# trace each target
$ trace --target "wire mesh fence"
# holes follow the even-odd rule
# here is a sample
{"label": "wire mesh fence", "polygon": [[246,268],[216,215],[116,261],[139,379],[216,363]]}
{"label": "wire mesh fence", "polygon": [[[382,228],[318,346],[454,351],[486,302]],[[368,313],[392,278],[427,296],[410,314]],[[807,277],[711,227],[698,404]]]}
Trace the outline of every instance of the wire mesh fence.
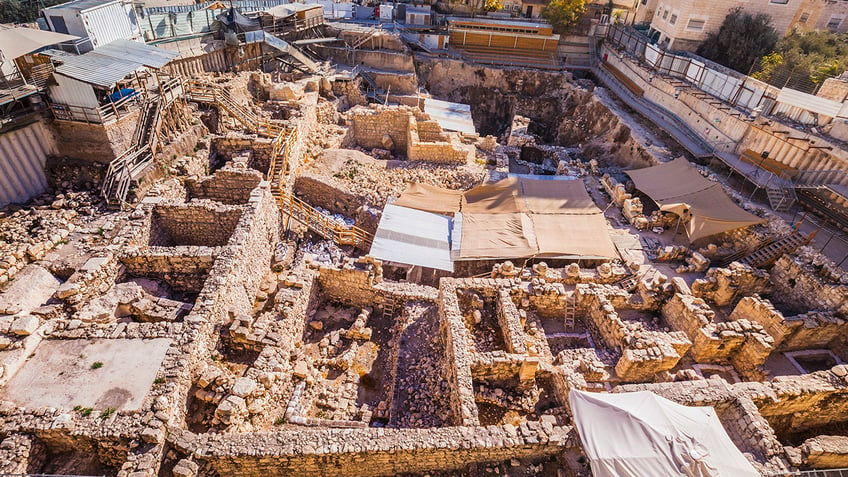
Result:
{"label": "wire mesh fence", "polygon": [[848,477],[848,469],[843,468],[841,469],[815,470],[804,471],[786,472],[772,473],[764,474],[764,477]]}

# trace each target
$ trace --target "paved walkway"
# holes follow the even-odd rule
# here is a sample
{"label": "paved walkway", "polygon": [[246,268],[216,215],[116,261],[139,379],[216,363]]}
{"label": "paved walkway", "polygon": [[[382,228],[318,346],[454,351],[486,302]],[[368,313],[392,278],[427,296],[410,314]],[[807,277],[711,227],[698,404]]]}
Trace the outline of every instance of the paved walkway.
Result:
{"label": "paved walkway", "polygon": [[679,144],[696,157],[712,157],[713,149],[696,133],[680,122],[671,112],[648,100],[636,96],[612,77],[609,73],[596,66],[591,69],[598,79],[612,92],[632,108],[653,122],[674,138]]}

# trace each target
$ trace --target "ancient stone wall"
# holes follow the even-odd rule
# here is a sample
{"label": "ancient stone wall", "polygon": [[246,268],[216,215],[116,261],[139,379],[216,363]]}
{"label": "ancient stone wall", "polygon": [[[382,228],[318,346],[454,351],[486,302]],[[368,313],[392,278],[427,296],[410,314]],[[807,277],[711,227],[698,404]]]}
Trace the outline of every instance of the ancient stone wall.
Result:
{"label": "ancient stone wall", "polygon": [[769,275],[765,270],[756,269],[738,262],[734,262],[725,268],[710,268],[704,278],[695,280],[692,286],[692,294],[705,300],[712,301],[719,306],[729,305],[735,297],[767,293],[772,288],[769,279]]}
{"label": "ancient stone wall", "polygon": [[439,296],[440,333],[445,344],[445,352],[447,367],[445,371],[445,378],[449,384],[451,409],[458,425],[473,426],[479,424],[478,412],[474,397],[473,380],[471,370],[471,356],[467,347],[469,338],[459,306],[457,279],[443,278],[440,283]]}
{"label": "ancient stone wall", "polygon": [[529,422],[519,426],[455,427],[424,429],[301,429],[295,432],[279,432],[265,435],[261,440],[249,435],[232,435],[210,434],[194,436],[187,432],[174,430],[173,441],[178,449],[189,452],[198,459],[209,463],[219,474],[237,477],[252,477],[257,475],[280,476],[292,474],[334,476],[374,476],[442,469],[446,470],[464,467],[470,463],[496,461],[511,458],[529,458],[553,455],[561,452],[573,444],[568,438],[568,428]]}
{"label": "ancient stone wall", "polygon": [[213,137],[212,142],[212,150],[219,155],[223,155],[228,159],[246,151],[251,151],[251,162],[249,166],[259,171],[263,174],[267,173],[270,163],[273,151],[273,139],[258,137],[248,137],[242,134],[236,133],[227,133],[226,135]]}
{"label": "ancient stone wall", "polygon": [[415,68],[412,56],[405,52],[396,52],[377,50],[370,50],[317,46],[317,49],[322,56],[330,58],[336,62],[348,65],[355,66],[360,65],[381,70],[390,70],[402,72],[414,72]]}
{"label": "ancient stone wall", "polygon": [[822,435],[807,440],[801,447],[801,451],[803,455],[805,464],[813,469],[838,469],[848,467],[848,436],[833,436]]}
{"label": "ancient stone wall", "polygon": [[188,199],[208,199],[230,205],[241,205],[247,202],[250,197],[251,191],[255,189],[263,179],[261,173],[254,170],[240,170],[229,168],[225,168],[217,170],[214,175],[201,178],[190,177],[184,182],[188,192]]}
{"label": "ancient stone wall", "polygon": [[177,291],[198,292],[202,289],[217,256],[218,252],[217,248],[192,246],[180,246],[176,247],[150,247],[142,249],[132,247],[120,256],[129,276],[160,279]]}
{"label": "ancient stone wall", "polygon": [[194,202],[189,204],[171,205],[160,204],[153,208],[151,219],[150,245],[171,247],[181,245],[217,247],[226,245],[232,235],[241,216],[244,211],[242,207],[199,203]]}
{"label": "ancient stone wall", "polygon": [[[838,366],[829,371],[824,371],[798,376],[789,376],[774,380],[768,384],[768,392],[753,394],[752,398],[777,435],[783,435],[793,432],[799,432],[821,426],[835,423],[848,422],[848,385],[845,380],[846,369]],[[842,376],[837,375],[833,371],[838,371]]]}
{"label": "ancient stone wall", "polygon": [[841,277],[833,277],[822,264],[815,264],[800,257],[797,261],[785,254],[777,260],[771,271],[771,278],[776,296],[779,296],[781,302],[799,310],[810,311],[837,311],[844,315],[848,315],[848,285],[838,284]]}
{"label": "ancient stone wall", "polygon": [[386,148],[382,142],[384,136],[388,135],[391,139],[396,150],[406,152],[408,143],[408,137],[412,115],[411,111],[406,108],[381,107],[376,108],[356,107],[348,112],[351,123],[352,121],[353,137],[356,144],[362,147],[370,149],[377,148]]}
{"label": "ancient stone wall", "polygon": [[298,175],[294,183],[294,193],[310,205],[324,208],[334,213],[338,213],[350,217],[356,217],[359,209],[363,204],[362,198],[333,185],[324,178],[306,173]]}
{"label": "ancient stone wall", "polygon": [[91,124],[76,121],[54,120],[52,123],[54,134],[57,140],[58,155],[71,157],[77,159],[107,164],[113,159],[124,153],[132,145],[132,141],[139,115],[139,110],[136,110],[107,125]]}
{"label": "ancient stone wall", "polygon": [[826,348],[836,345],[848,335],[845,319],[835,312],[812,312],[792,316],[785,319],[785,325],[789,328],[780,347],[783,350],[796,350],[820,348]]}

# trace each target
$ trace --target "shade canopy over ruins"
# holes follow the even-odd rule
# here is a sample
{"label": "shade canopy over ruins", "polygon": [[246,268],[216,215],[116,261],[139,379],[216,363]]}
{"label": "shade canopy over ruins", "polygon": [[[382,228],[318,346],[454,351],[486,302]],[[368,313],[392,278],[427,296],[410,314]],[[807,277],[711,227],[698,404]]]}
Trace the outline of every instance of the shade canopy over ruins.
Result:
{"label": "shade canopy over ruins", "polygon": [[737,206],[725,192],[719,183],[708,180],[692,167],[686,159],[681,157],[664,164],[642,169],[627,171],[637,188],[655,202],[662,211],[676,214],[685,222],[687,234],[691,242],[707,237],[764,222],[764,219],[752,214]]}
{"label": "shade canopy over ruins", "polygon": [[648,391],[612,394],[591,393],[572,390],[569,396],[576,426],[586,453],[591,462],[593,475],[597,477],[632,477],[652,475],[709,477],[714,476],[756,476],[760,475],[732,442],[712,407],[686,407]]}
{"label": "shade canopy over ruins", "polygon": [[394,205],[415,209],[436,214],[454,214],[449,236],[451,240],[451,257],[453,261],[487,259],[536,257],[557,258],[584,258],[603,259],[616,257],[615,248],[607,232],[607,224],[602,212],[594,203],[580,180],[545,180],[522,178],[509,178],[490,184],[484,184],[463,192],[438,188],[421,184],[411,184]]}

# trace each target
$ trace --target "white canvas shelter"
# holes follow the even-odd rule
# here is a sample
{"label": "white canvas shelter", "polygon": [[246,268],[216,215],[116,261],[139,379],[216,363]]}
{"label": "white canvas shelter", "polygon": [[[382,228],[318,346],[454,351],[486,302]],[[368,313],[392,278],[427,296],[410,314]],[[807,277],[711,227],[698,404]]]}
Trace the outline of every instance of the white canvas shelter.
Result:
{"label": "white canvas shelter", "polygon": [[568,396],[576,426],[586,454],[589,459],[594,477],[641,477],[652,476],[675,477],[756,477],[760,475],[732,442],[712,407],[686,407],[647,391],[605,394],[572,390]]}
{"label": "white canvas shelter", "polygon": [[453,266],[450,255],[450,242],[451,218],[446,216],[409,208],[388,204],[384,209],[369,254],[377,259],[453,272]]}

